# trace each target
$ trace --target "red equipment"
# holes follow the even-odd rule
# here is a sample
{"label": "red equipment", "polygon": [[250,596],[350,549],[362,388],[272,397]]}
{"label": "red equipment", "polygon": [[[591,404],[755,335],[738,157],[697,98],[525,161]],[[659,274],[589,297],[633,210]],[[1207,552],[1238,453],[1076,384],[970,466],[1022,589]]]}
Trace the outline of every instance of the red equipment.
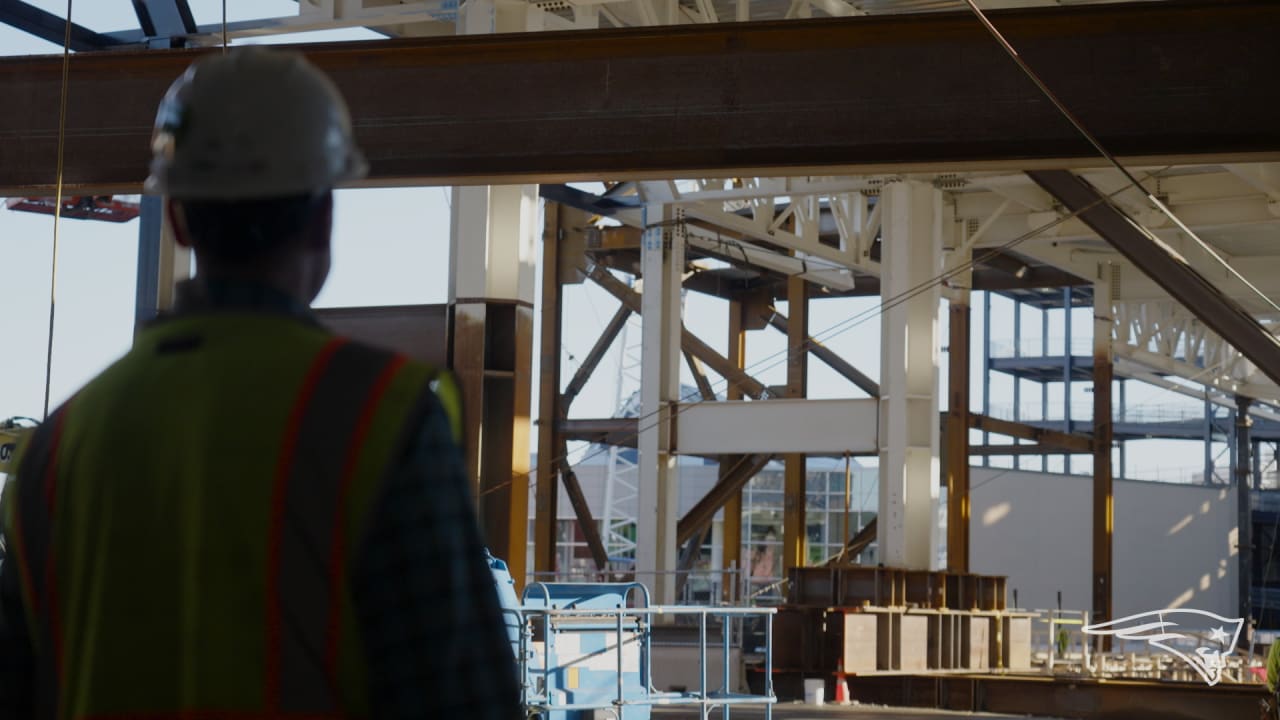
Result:
{"label": "red equipment", "polygon": [[[95,220],[122,223],[136,218],[140,213],[140,204],[116,199],[111,196],[69,196],[63,199],[60,215],[65,218]],[[39,198],[10,198],[5,201],[6,209],[50,215],[55,213],[55,199],[50,197]]]}

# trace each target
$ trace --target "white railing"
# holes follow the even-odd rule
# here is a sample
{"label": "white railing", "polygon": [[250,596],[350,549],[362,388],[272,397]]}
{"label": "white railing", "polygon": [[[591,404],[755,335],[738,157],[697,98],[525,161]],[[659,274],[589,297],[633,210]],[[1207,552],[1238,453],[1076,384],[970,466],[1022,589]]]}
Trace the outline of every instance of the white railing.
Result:
{"label": "white railing", "polygon": [[[539,713],[603,710],[625,719],[627,707],[677,706],[698,707],[704,719],[714,707],[722,707],[727,718],[729,706],[763,705],[765,720],[772,719],[772,707],[777,701],[773,689],[772,649],[774,608],[649,606],[647,589],[635,582],[623,592],[624,603],[615,608],[556,608],[546,585],[535,583],[526,588],[522,606],[519,610],[521,630],[518,653],[522,698],[528,712]],[[615,651],[616,687],[609,702],[565,702],[555,676],[561,669],[554,651],[560,622],[572,632],[588,631],[613,635],[604,642],[604,649]],[[681,692],[658,692],[652,684],[651,629],[656,619],[664,617],[697,619],[699,674],[697,689]],[[731,622],[760,617],[764,625],[763,680],[763,695],[734,692],[731,674]],[[708,620],[720,622],[721,675],[718,688],[711,688],[708,677]],[[638,639],[639,687],[629,679],[625,654]],[[534,641],[534,625],[541,629],[542,641]]]}
{"label": "white railing", "polygon": [[[1204,420],[1204,406],[1171,404],[1139,404],[1121,409],[1117,404],[1113,408],[1113,422],[1140,423],[1181,423]],[[1018,417],[1015,418],[1014,405],[1005,403],[991,405],[987,414],[992,417],[1008,420],[1020,420],[1026,422],[1060,422],[1065,419],[1066,404],[1059,402],[1044,406],[1037,400],[1020,403]],[[1070,404],[1072,421],[1090,421],[1094,412],[1091,402],[1074,402]],[[1214,419],[1220,423],[1226,421],[1224,417]]]}
{"label": "white railing", "polygon": [[[666,571],[634,571],[630,569],[612,569],[601,571],[590,569],[574,569],[563,571],[527,573],[527,582],[564,583],[618,583],[640,581],[651,586],[658,575],[671,576],[677,579],[677,591],[675,600],[679,605],[716,607],[726,605],[748,606],[756,604],[753,600],[753,592],[766,583],[758,578],[745,578],[741,569],[705,569]],[[722,593],[727,584],[731,591],[728,598]]]}

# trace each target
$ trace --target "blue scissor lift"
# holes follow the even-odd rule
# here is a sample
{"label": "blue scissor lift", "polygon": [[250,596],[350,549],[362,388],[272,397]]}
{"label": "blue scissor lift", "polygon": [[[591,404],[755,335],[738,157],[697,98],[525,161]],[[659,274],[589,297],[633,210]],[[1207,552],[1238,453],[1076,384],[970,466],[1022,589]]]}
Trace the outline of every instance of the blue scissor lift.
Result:
{"label": "blue scissor lift", "polygon": [[[508,631],[516,656],[527,715],[545,720],[596,720],[607,717],[622,720],[648,720],[654,705],[699,707],[704,718],[716,707],[723,707],[723,718],[730,718],[732,706],[763,705],[768,719],[775,701],[771,679],[772,624],[773,608],[674,606],[651,606],[647,587],[638,583],[531,583],[518,602],[506,566],[499,560],[491,560],[508,623]],[[700,676],[687,692],[659,692],[653,689],[651,671],[651,627],[663,618],[689,617],[698,623]],[[748,617],[762,617],[765,630],[764,676],[766,683],[763,696],[732,692],[730,656],[733,622]],[[721,678],[708,678],[708,624],[720,624]]]}

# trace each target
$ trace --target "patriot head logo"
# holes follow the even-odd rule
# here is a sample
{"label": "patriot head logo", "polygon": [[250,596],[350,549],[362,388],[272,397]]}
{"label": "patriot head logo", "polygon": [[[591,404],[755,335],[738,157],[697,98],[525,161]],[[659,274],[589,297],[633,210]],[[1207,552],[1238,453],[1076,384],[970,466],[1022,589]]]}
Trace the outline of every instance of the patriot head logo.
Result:
{"label": "patriot head logo", "polygon": [[1211,686],[1219,683],[1226,664],[1225,659],[1235,648],[1243,626],[1243,619],[1230,619],[1205,611],[1190,609],[1174,609],[1141,613],[1117,620],[1083,627],[1083,632],[1092,635],[1109,635],[1125,640],[1140,640],[1183,659]]}

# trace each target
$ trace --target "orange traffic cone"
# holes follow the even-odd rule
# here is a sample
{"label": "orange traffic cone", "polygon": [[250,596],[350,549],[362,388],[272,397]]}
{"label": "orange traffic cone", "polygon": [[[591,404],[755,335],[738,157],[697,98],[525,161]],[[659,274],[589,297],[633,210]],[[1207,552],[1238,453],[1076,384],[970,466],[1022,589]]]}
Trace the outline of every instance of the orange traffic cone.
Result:
{"label": "orange traffic cone", "polygon": [[849,691],[847,681],[845,677],[841,676],[837,678],[834,690],[835,697],[834,699],[836,704],[846,706],[851,704],[849,695]]}

